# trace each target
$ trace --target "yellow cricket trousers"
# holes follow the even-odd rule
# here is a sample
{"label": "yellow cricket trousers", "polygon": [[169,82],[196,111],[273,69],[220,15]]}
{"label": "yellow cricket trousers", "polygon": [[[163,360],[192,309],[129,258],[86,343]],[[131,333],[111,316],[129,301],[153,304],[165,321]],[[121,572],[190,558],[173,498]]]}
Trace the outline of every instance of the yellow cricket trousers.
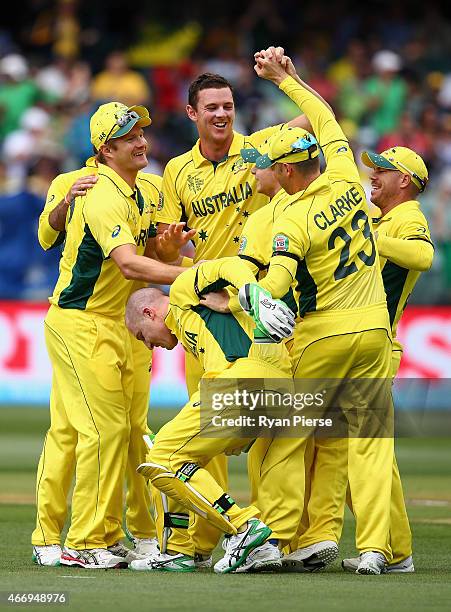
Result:
{"label": "yellow cricket trousers", "polygon": [[[309,528],[290,544],[291,550],[323,540],[338,541],[341,532],[346,492],[347,476],[353,497],[356,517],[356,544],[360,553],[372,550],[380,551],[391,561],[391,551],[389,540],[390,514],[389,510],[392,481],[392,470],[393,438],[353,438],[348,439],[316,438],[310,484],[311,490],[307,510]],[[329,379],[359,378],[372,379],[385,379],[390,376],[392,343],[386,330],[377,329],[321,338],[309,337],[309,328],[302,323],[296,331],[299,337],[295,342],[292,353],[294,378]]]}
{"label": "yellow cricket trousers", "polygon": [[[76,433],[75,464],[76,478],[72,501],[72,512],[71,523],[66,540],[66,546],[73,549],[104,548],[116,542],[123,536],[122,527],[123,489],[130,431],[130,405],[133,388],[130,336],[123,322],[84,311],[62,309],[51,305],[45,321],[45,334],[47,347],[53,370],[53,383],[58,395],[64,399],[59,409],[65,410],[65,418]],[[44,449],[44,462],[53,461],[48,449]]]}
{"label": "yellow cricket trousers", "polygon": [[[175,521],[172,526],[166,547],[170,551],[183,553],[192,556],[196,553],[209,556],[215,548],[222,534],[219,530],[205,519],[197,514],[190,512],[188,517],[186,508],[182,507],[173,499],[168,499],[168,511],[165,516],[159,492],[155,491],[154,502],[156,509],[156,527],[161,547],[162,541],[162,532],[165,522]],[[203,371],[198,360],[192,354],[185,352],[185,373],[188,395],[190,399],[198,390]],[[219,455],[212,458],[210,462],[205,467],[214,479],[226,491],[228,486],[227,456]],[[189,522],[188,528],[181,528],[174,525],[182,514]]]}
{"label": "yellow cricket trousers", "polygon": [[[153,464],[164,466],[175,473],[187,462],[192,462],[200,466],[190,478],[189,485],[193,488],[212,504],[224,495],[224,490],[204,467],[217,455],[249,444],[250,439],[227,437],[208,437],[200,435],[200,409],[199,405],[200,393],[196,392],[176,417],[162,428],[155,438],[155,444],[146,459]],[[286,378],[279,371],[263,362],[251,359],[239,359],[228,369],[216,378],[246,379],[247,378]],[[255,497],[262,500],[279,500],[287,495],[288,488],[284,479],[272,478],[269,468],[261,479],[259,487],[264,490]],[[261,509],[265,516],[278,511],[272,503],[268,510],[251,505],[243,509],[234,504],[227,512],[230,522],[237,528],[250,518],[259,515]],[[292,503],[292,509],[288,509],[284,506],[282,511],[286,520],[291,513],[294,533],[302,511],[302,507],[295,495],[285,500]],[[303,492],[304,467],[297,465],[297,470],[292,471],[299,479],[298,491]],[[280,453],[280,461],[289,466],[287,458]],[[188,497],[185,503],[189,506]],[[278,520],[276,515],[273,520]],[[285,444],[285,450],[289,450]]]}
{"label": "yellow cricket trousers", "polygon": [[[50,427],[46,435],[37,473],[36,492],[36,506],[37,510],[36,527],[32,535],[32,545],[60,544],[61,536],[67,514],[67,499],[74,473],[77,438],[77,431],[71,424],[64,406],[64,400],[59,391],[58,385],[53,381],[50,399]],[[146,448],[141,435],[148,432],[147,421],[149,396],[151,352],[143,344],[130,335],[132,343],[133,369],[133,394],[130,410],[130,441],[127,464],[127,504],[126,520],[127,528],[133,536],[141,538],[155,537],[155,525],[150,510],[150,494],[143,479],[136,471],[136,467],[145,460]],[[115,543],[117,535],[117,527],[114,523],[105,525],[105,537],[108,545]]]}
{"label": "yellow cricket trousers", "polygon": [[[404,498],[403,489],[399,471],[397,464],[396,458],[394,455],[392,478],[392,487],[390,507],[390,544],[392,551],[393,558],[391,564],[397,564],[412,555],[412,536]],[[396,377],[399,367],[402,355],[402,350],[397,342],[394,341],[392,355],[392,375],[393,379]],[[348,489],[347,501],[349,508],[353,511],[353,506],[350,492]]]}

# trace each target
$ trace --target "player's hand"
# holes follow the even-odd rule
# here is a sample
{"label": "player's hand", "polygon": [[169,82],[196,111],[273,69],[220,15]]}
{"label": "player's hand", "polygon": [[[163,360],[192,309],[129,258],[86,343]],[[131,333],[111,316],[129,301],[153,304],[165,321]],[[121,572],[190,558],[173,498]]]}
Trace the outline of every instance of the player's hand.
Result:
{"label": "player's hand", "polygon": [[229,295],[226,290],[222,290],[218,292],[213,292],[209,293],[202,297],[199,304],[205,306],[216,312],[221,313],[229,313]]}
{"label": "player's hand", "polygon": [[253,283],[249,283],[240,288],[238,296],[240,305],[253,319],[256,325],[256,329],[254,333],[254,341],[257,343],[264,343],[279,342],[283,339],[292,335],[295,323],[295,315],[282,301],[273,299],[269,293],[257,284]]}
{"label": "player's hand", "polygon": [[266,53],[260,56],[256,61],[254,68],[255,71],[259,77],[264,79],[269,80],[278,85],[288,76],[286,69],[276,58],[275,54],[268,55],[270,54]]}
{"label": "player's hand", "polygon": [[65,197],[66,204],[70,202],[76,197],[86,195],[87,191],[93,187],[98,180],[98,176],[96,174],[92,174],[81,177],[74,182],[69,191]]}
{"label": "player's hand", "polygon": [[276,59],[276,61],[281,62],[284,56],[284,48],[279,46],[277,47],[271,46],[264,50],[259,51],[254,54],[254,58],[256,62],[260,59],[266,58],[267,59]]}
{"label": "player's hand", "polygon": [[160,247],[164,249],[178,250],[184,246],[193,238],[196,233],[196,229],[185,231],[185,222],[175,222],[170,224],[162,234],[158,234],[156,238]]}

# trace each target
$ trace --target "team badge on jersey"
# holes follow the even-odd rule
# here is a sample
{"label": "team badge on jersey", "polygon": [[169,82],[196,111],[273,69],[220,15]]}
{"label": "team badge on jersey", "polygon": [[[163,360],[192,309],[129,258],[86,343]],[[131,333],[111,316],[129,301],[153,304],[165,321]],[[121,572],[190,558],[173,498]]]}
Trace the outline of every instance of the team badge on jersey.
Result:
{"label": "team badge on jersey", "polygon": [[289,241],[288,237],[282,234],[278,234],[274,237],[273,244],[273,252],[281,252],[288,251],[289,245]]}
{"label": "team badge on jersey", "polygon": [[241,171],[245,171],[248,167],[245,161],[241,157],[233,164],[231,169],[234,174],[236,174]]}
{"label": "team badge on jersey", "polygon": [[243,253],[247,245],[247,238],[244,236],[242,236],[240,240],[238,253],[241,254]]}
{"label": "team badge on jersey", "polygon": [[121,230],[121,226],[119,225],[118,225],[114,227],[111,235],[112,235],[113,239],[114,238],[118,236]]}

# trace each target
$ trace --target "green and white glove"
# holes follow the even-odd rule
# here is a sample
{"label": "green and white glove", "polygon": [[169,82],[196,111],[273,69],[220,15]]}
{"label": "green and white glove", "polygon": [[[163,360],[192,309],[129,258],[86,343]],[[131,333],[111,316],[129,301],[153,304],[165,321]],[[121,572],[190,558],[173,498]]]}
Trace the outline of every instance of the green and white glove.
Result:
{"label": "green and white glove", "polygon": [[244,285],[239,291],[238,297],[241,308],[252,317],[256,325],[254,333],[254,342],[259,343],[278,343],[283,339],[292,335],[295,323],[295,315],[282,301],[272,298],[269,292],[260,287],[259,284],[249,283]]}

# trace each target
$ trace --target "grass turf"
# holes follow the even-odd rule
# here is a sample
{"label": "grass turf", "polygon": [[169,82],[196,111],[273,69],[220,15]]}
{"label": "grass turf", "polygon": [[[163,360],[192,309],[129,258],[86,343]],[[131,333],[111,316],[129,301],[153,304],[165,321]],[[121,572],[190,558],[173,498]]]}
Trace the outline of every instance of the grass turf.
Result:
{"label": "grass turf", "polygon": [[[142,609],[168,611],[242,611],[252,607],[259,612],[276,609],[289,611],[301,609],[330,610],[438,610],[449,608],[451,601],[451,455],[449,439],[398,439],[397,453],[414,534],[416,574],[369,577],[343,573],[337,561],[323,573],[296,575],[237,575],[217,576],[206,570],[192,574],[142,573],[125,570],[119,571],[80,570],[68,568],[43,568],[32,565],[29,540],[34,521],[33,493],[35,469],[47,423],[47,414],[43,409],[0,409],[0,521],[3,527],[0,542],[0,591],[24,591],[69,592],[69,610],[125,610]],[[231,493],[239,499],[246,500],[247,483],[243,458],[233,458],[231,465]],[[341,557],[354,555],[353,534],[353,520],[348,513],[340,549]],[[170,413],[162,411],[153,414],[156,429]],[[11,609],[11,605],[0,604],[3,609]],[[217,549],[215,558],[222,554]]]}

